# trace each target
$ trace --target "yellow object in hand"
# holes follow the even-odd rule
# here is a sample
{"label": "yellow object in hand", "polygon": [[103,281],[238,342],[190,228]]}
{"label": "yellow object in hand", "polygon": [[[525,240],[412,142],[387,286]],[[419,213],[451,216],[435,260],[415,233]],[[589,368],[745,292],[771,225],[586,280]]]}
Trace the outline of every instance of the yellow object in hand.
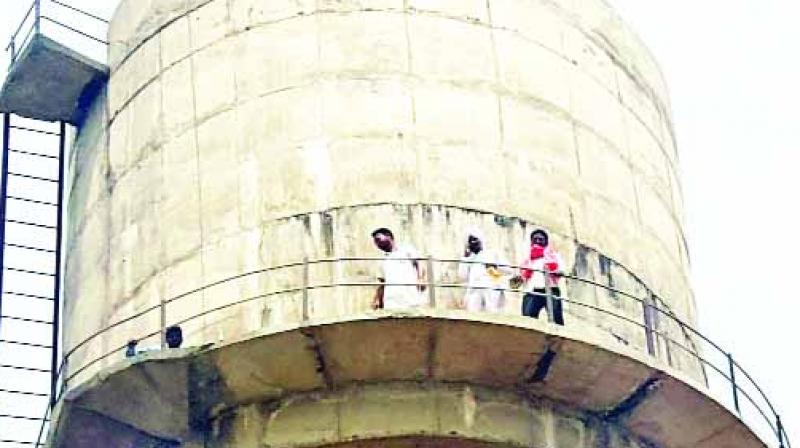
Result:
{"label": "yellow object in hand", "polygon": [[493,266],[489,266],[488,268],[487,266],[487,273],[491,279],[495,282],[499,281],[503,275],[497,267]]}

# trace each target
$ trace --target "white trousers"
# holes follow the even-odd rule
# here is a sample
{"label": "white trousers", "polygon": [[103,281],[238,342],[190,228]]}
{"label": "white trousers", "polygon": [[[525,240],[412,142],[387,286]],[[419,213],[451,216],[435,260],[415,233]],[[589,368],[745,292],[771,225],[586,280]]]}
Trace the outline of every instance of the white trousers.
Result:
{"label": "white trousers", "polygon": [[387,284],[384,288],[383,303],[383,309],[388,310],[400,310],[412,308],[416,308],[424,306],[426,302],[425,296],[421,294],[417,286],[409,286],[391,285]]}
{"label": "white trousers", "polygon": [[465,299],[466,310],[473,312],[482,312],[482,311],[498,313],[502,311],[504,304],[504,292],[502,291],[487,289],[471,289],[466,292]]}

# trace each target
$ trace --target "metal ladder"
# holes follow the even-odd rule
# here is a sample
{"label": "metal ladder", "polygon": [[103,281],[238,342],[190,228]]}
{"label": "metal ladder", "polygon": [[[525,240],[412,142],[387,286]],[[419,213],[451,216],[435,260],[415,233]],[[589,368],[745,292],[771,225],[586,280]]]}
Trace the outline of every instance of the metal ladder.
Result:
{"label": "metal ladder", "polygon": [[39,446],[56,393],[61,353],[60,336],[63,210],[66,130],[65,123],[49,123],[2,114],[2,166],[0,170],[0,286],[0,448],[32,446]]}

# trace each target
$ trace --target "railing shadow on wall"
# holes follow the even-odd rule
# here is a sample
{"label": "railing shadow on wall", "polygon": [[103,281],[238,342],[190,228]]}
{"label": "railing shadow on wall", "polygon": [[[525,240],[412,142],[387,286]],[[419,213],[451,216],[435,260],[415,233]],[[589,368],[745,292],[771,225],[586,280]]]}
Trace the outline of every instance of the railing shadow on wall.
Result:
{"label": "railing shadow on wall", "polygon": [[[90,334],[67,351],[58,372],[59,394],[51,402],[60,401],[67,386],[124,357],[128,341],[150,342],[161,350],[167,349],[165,333],[167,328],[174,325],[182,326],[188,334],[187,345],[207,343],[211,338],[204,331],[223,331],[226,319],[232,320],[241,336],[241,316],[229,315],[231,311],[249,306],[248,315],[258,316],[260,320],[252,329],[269,325],[264,309],[274,310],[282,315],[281,321],[302,323],[318,317],[351,315],[369,310],[375,288],[383,284],[373,280],[384,257],[343,257],[298,261],[235,275],[174,296],[118,320]],[[792,448],[779,415],[762,389],[728,352],[666,308],[664,300],[642,285],[635,291],[626,291],[572,275],[560,273],[567,293],[555,298],[550,288],[546,288],[547,314],[542,318],[554,325],[553,302],[561,299],[566,313],[566,325],[595,325],[620,343],[687,373],[705,385],[707,393],[740,417],[769,446]],[[460,301],[468,287],[457,276],[457,267],[461,260],[428,257],[413,259],[425,267],[425,280],[417,284],[392,284],[396,286],[417,286],[427,297],[427,306],[434,308],[460,308]],[[503,310],[504,314],[517,314],[521,292],[515,289],[477,288],[503,291],[509,302]],[[42,445],[42,437],[46,435],[52,405],[45,413],[36,447]],[[520,266],[508,265],[507,270],[519,270]],[[197,301],[203,303],[198,313]]]}

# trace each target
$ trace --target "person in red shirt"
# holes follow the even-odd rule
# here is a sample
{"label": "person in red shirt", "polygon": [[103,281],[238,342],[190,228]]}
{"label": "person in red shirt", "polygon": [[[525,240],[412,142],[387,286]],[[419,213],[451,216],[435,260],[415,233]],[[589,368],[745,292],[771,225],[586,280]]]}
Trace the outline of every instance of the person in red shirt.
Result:
{"label": "person in red shirt", "polygon": [[553,314],[554,322],[559,325],[564,325],[561,291],[559,285],[561,276],[559,274],[563,268],[563,261],[561,257],[549,244],[549,235],[542,229],[533,230],[530,236],[531,244],[528,256],[522,262],[518,280],[524,281],[523,288],[524,293],[522,307],[522,315],[537,318],[542,310],[547,306],[547,291],[553,298]]}

